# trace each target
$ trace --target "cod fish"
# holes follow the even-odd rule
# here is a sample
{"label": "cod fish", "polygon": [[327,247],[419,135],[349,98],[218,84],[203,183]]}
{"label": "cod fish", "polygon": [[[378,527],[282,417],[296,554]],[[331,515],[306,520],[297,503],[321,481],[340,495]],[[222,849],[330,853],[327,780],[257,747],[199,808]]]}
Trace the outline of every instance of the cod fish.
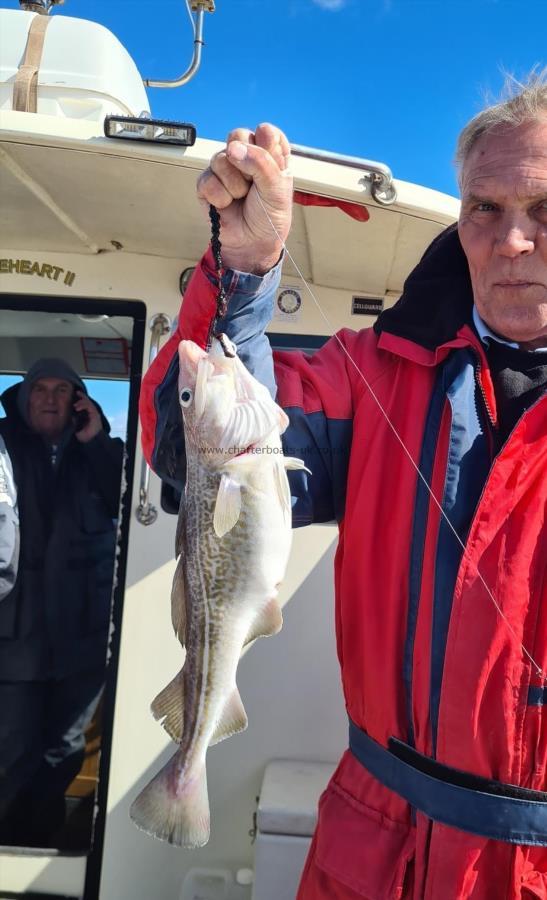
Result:
{"label": "cod fish", "polygon": [[179,344],[179,400],[183,417],[187,463],[187,478],[177,526],[176,549],[179,558],[174,578],[171,602],[173,628],[186,651],[182,672],[154,699],[151,710],[180,748],[135,800],[129,813],[136,824],[147,833],[178,846],[190,848],[206,845],[211,832],[206,772],[206,754],[208,747],[247,728],[247,717],[236,684],[236,671],[242,648],[257,637],[276,634],[282,626],[282,613],[276,598],[286,568],[291,544],[291,501],[286,469],[305,469],[303,461],[283,456],[280,437],[289,420],[264,387],[251,376],[237,355],[236,347],[223,334],[215,338],[208,354],[189,340]]}

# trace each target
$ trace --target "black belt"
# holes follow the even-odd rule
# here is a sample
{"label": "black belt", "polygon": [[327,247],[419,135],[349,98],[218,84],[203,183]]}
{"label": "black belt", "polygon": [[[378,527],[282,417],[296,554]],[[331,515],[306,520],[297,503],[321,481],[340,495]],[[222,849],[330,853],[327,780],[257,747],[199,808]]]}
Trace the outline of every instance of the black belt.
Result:
{"label": "black belt", "polygon": [[350,720],[349,733],[349,746],[352,753],[370,774],[430,819],[470,833],[510,843],[547,846],[547,793],[528,789],[479,776],[447,766],[417,752],[414,748],[395,738],[390,738],[388,749],[377,743]]}

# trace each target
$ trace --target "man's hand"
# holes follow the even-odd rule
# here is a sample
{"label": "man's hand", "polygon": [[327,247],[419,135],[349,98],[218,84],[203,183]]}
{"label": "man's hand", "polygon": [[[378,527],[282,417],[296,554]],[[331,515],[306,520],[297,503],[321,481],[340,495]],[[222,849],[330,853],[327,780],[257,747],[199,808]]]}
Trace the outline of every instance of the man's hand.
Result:
{"label": "man's hand", "polygon": [[75,391],[75,400],[73,404],[73,408],[75,412],[85,412],[87,415],[87,423],[79,430],[75,432],[75,437],[82,443],[86,443],[92,440],[102,429],[101,417],[97,408],[91,399],[81,391]]}
{"label": "man's hand", "polygon": [[[198,197],[207,210],[212,203],[220,212],[222,255],[223,262],[226,267],[262,275],[277,263],[290,228],[292,207],[292,178],[287,174],[290,155],[290,148],[286,136],[272,124],[261,124],[254,133],[245,129],[235,129],[228,136],[226,149],[213,156],[209,168],[198,178],[197,191]],[[279,236],[274,231],[257,196],[259,195]]]}

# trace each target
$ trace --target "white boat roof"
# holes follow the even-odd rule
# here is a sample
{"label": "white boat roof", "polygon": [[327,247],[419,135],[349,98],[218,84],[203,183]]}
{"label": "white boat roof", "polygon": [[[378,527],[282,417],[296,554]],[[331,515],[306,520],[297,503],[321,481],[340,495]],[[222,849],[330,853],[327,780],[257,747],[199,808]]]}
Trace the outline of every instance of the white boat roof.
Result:
{"label": "white boat roof", "polygon": [[[210,238],[209,225],[195,196],[196,178],[223,144],[201,138],[190,148],[117,140],[98,136],[96,123],[5,110],[0,113],[0,176],[3,200],[0,215],[0,246],[4,248],[91,254],[122,251],[172,259],[199,259]],[[381,206],[372,198],[369,183],[359,169],[295,156],[292,163],[296,189],[367,206],[369,222],[357,222],[341,211],[297,206],[288,247],[306,279],[317,285],[395,298],[401,291],[405,278],[432,239],[458,217],[459,201],[442,193],[394,179],[398,199],[392,206]],[[297,277],[291,263],[287,261],[283,274]]]}

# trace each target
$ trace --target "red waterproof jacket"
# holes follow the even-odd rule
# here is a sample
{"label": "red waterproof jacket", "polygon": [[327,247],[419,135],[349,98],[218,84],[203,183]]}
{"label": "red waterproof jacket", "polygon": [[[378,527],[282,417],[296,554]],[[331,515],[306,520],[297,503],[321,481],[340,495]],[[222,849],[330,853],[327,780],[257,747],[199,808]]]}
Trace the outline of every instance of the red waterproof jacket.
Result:
{"label": "red waterproof jacket", "polygon": [[[292,473],[296,524],[337,517],[340,534],[335,566],[337,647],[354,744],[347,751],[320,802],[319,820],[297,900],[389,900],[393,898],[504,900],[547,897],[546,771],[547,729],[544,711],[547,691],[524,649],[542,669],[547,669],[547,395],[526,411],[501,449],[496,436],[496,400],[483,347],[471,326],[472,295],[467,264],[454,227],[437,239],[407,281],[401,301],[380,317],[373,329],[340,332],[340,340],[365,377],[467,549],[464,554],[359,373],[333,338],[311,357],[295,351],[274,354],[278,399],[292,422],[283,440],[288,453],[303,457],[314,474]],[[180,480],[181,434],[175,419],[178,341],[189,337],[203,345],[216,307],[210,253],[195,274],[183,303],[177,330],[145,376],[141,402],[144,449],[149,460],[168,481]],[[248,310],[242,301],[225,328],[241,349],[250,343]],[[268,352],[260,344],[244,361],[252,368],[268,367]],[[238,276],[232,274],[229,288],[235,296]]]}

